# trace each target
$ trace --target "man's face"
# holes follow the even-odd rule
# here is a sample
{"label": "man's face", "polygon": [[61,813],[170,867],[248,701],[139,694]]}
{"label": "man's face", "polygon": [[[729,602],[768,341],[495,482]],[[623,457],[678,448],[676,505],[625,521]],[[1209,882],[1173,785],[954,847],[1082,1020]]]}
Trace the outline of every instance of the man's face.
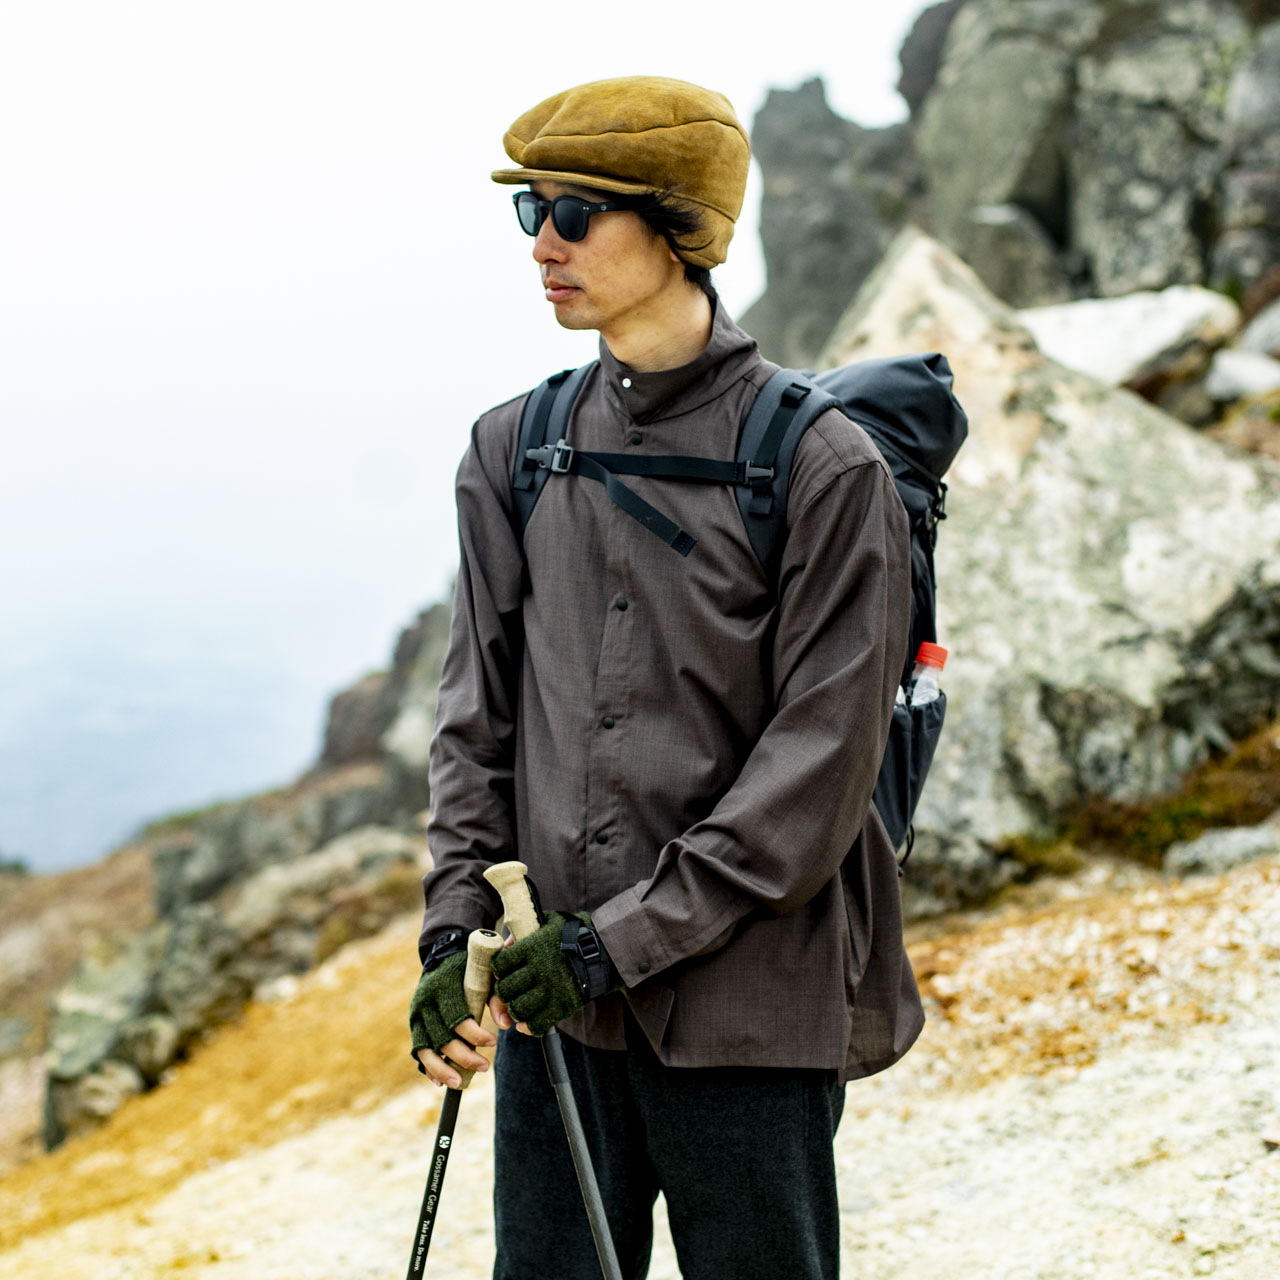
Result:
{"label": "man's face", "polygon": [[[545,295],[554,308],[558,324],[568,329],[598,329],[608,343],[609,335],[660,313],[672,290],[684,286],[684,265],[661,236],[654,234],[637,214],[627,209],[593,214],[584,240],[567,242],[558,235],[548,215],[534,240],[533,255],[540,268]],[[610,193],[548,181],[532,183],[532,191],[545,201],[568,193],[593,202],[610,199]]]}

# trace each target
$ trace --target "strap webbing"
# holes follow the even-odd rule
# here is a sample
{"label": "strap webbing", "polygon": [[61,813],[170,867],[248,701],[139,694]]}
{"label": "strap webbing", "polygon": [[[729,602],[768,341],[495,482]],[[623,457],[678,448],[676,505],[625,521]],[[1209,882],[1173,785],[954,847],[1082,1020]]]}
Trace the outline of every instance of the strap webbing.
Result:
{"label": "strap webbing", "polygon": [[616,479],[614,475],[591,456],[575,452],[568,470],[602,483],[609,497],[618,507],[683,556],[687,556],[696,544],[696,540],[674,522]]}
{"label": "strap webbing", "polygon": [[800,406],[811,390],[809,386],[799,382],[793,382],[782,389],[780,401],[772,416],[754,459],[758,467],[768,469],[767,478],[763,477],[753,485],[753,493],[749,507],[751,515],[759,517],[767,516],[773,509],[772,479],[774,463],[785,435]]}
{"label": "strap webbing", "polygon": [[[532,445],[541,446],[547,438],[547,424],[560,387],[573,370],[565,370],[548,378],[536,391],[536,402],[532,407],[532,418],[526,438]],[[513,476],[513,485],[516,489],[525,490],[532,488],[537,468],[526,456],[523,465],[518,465]]]}

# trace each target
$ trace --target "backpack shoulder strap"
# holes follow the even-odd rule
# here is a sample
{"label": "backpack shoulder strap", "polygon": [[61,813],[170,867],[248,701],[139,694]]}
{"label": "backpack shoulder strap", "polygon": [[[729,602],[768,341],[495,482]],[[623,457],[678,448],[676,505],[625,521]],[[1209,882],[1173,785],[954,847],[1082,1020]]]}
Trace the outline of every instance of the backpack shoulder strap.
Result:
{"label": "backpack shoulder strap", "polygon": [[530,394],[521,417],[512,477],[513,497],[522,532],[526,527],[549,472],[546,468],[540,468],[528,459],[528,451],[565,437],[571,411],[587,375],[597,362],[593,361],[575,370],[565,370],[550,376]]}
{"label": "backpack shoulder strap", "polygon": [[752,548],[771,578],[775,575],[785,539],[787,497],[791,468],[797,444],[810,424],[824,411],[841,403],[829,393],[813,384],[803,372],[783,368],[773,375],[758,394],[740,434],[737,461],[748,466],[749,474],[758,470],[760,474],[749,487],[737,488],[737,500]]}

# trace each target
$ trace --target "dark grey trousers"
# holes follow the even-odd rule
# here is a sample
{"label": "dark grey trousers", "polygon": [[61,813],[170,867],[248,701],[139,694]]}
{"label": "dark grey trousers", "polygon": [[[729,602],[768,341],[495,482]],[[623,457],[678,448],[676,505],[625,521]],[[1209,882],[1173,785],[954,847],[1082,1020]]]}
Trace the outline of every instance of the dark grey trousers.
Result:
{"label": "dark grey trousers", "polygon": [[[839,1269],[839,1230],[833,1144],[845,1097],[834,1071],[749,1068],[670,1068],[661,1064],[633,1025],[627,1052],[590,1049],[562,1034],[565,1056],[623,1275],[629,1280],[644,1280],[648,1272],[657,1192],[665,1195],[671,1232],[684,1280],[836,1280]],[[496,1061],[495,1210],[497,1249],[493,1280],[600,1280],[601,1271],[540,1042],[511,1030],[500,1035]]]}

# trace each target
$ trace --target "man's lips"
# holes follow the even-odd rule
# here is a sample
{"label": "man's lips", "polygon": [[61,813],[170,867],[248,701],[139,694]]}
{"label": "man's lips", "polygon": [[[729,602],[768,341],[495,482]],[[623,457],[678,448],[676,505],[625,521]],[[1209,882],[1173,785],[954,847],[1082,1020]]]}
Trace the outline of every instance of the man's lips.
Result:
{"label": "man's lips", "polygon": [[548,277],[544,282],[544,290],[546,299],[552,303],[562,301],[570,297],[577,291],[577,287]]}

